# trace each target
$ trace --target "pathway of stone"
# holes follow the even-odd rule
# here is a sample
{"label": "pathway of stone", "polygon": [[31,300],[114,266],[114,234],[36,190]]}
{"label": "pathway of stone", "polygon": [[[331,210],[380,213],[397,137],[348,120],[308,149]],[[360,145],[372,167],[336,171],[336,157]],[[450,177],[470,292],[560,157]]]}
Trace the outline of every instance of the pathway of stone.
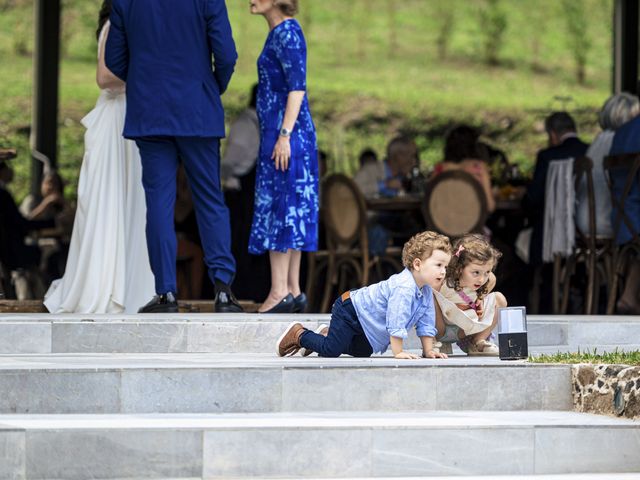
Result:
{"label": "pathway of stone", "polygon": [[[400,361],[387,356],[368,359],[276,358],[274,341],[292,318],[301,319],[310,329],[327,320],[325,315],[281,316],[199,314],[143,316],[65,316],[12,314],[0,316],[0,479],[269,478],[408,478],[506,475],[522,479],[553,474],[559,478],[640,478],[631,472],[640,472],[640,422],[572,412],[571,366],[504,362],[494,358],[469,358],[460,353],[447,360]],[[640,348],[640,317],[534,317],[529,317],[529,339],[532,353],[586,349]]]}

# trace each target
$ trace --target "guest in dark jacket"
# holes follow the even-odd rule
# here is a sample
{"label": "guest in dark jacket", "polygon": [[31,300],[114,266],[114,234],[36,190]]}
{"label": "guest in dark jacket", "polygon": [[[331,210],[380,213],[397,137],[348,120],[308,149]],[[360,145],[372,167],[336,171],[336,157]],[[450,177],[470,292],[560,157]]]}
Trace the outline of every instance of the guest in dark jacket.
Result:
{"label": "guest in dark jacket", "polygon": [[524,200],[524,206],[531,214],[531,219],[533,230],[530,248],[530,264],[536,266],[542,264],[543,223],[546,190],[546,178],[549,165],[551,161],[572,158],[577,158],[585,154],[589,146],[578,138],[576,125],[572,117],[566,112],[555,112],[545,119],[545,127],[548,137],[549,147],[538,152],[533,179],[527,190]]}
{"label": "guest in dark jacket", "polygon": [[534,268],[542,266],[540,281],[540,299],[538,307],[538,313],[552,313],[552,265],[542,263],[544,213],[546,192],[546,179],[550,161],[579,157],[585,155],[589,145],[583,142],[578,138],[576,125],[572,117],[566,112],[555,112],[545,119],[545,127],[548,137],[549,147],[538,152],[533,179],[523,200],[525,211],[529,212],[532,232],[529,254],[529,265]]}
{"label": "guest in dark jacket", "polygon": [[27,269],[38,266],[40,259],[40,250],[35,246],[25,245],[25,238],[29,232],[36,230],[55,227],[54,219],[44,220],[29,220],[22,216],[11,194],[6,187],[13,179],[13,169],[5,162],[0,162],[0,259],[7,270]]}

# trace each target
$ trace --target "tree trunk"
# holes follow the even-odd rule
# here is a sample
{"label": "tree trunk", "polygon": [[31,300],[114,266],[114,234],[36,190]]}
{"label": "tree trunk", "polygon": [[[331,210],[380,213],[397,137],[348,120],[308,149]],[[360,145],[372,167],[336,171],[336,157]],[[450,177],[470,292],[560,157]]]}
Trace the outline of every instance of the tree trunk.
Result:
{"label": "tree trunk", "polygon": [[397,33],[397,20],[396,9],[398,4],[395,1],[387,0],[388,20],[389,20],[388,29],[389,40],[388,49],[389,47],[388,54],[389,58],[393,58],[396,56],[398,48]]}

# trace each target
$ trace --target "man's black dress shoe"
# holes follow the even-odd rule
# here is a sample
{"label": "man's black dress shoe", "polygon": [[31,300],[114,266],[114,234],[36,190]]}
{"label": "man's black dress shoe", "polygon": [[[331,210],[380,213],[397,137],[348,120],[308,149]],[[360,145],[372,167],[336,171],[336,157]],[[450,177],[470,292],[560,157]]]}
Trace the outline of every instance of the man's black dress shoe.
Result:
{"label": "man's black dress shoe", "polygon": [[307,307],[307,298],[305,294],[306,293],[301,293],[296,297],[294,299],[293,313],[303,313],[306,311]]}
{"label": "man's black dress shoe", "polygon": [[214,311],[217,313],[241,313],[244,311],[234,296],[230,291],[223,290],[219,290],[216,295],[214,301]]}
{"label": "man's black dress shoe", "polygon": [[147,304],[139,309],[137,313],[178,313],[178,304],[175,296],[173,292],[168,292],[165,294],[157,295]]}
{"label": "man's black dress shoe", "polygon": [[289,293],[276,305],[270,309],[263,312],[258,312],[264,314],[285,313],[292,313],[294,308],[295,301],[293,295]]}

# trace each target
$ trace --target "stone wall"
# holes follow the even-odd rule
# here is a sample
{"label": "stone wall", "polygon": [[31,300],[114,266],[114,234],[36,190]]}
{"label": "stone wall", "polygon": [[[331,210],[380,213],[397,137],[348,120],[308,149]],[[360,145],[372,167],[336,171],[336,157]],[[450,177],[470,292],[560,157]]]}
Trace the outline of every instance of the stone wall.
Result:
{"label": "stone wall", "polygon": [[572,373],[574,407],[576,411],[582,412],[622,416],[633,419],[640,419],[640,366],[633,367],[625,365],[603,365],[579,364],[573,366]]}

